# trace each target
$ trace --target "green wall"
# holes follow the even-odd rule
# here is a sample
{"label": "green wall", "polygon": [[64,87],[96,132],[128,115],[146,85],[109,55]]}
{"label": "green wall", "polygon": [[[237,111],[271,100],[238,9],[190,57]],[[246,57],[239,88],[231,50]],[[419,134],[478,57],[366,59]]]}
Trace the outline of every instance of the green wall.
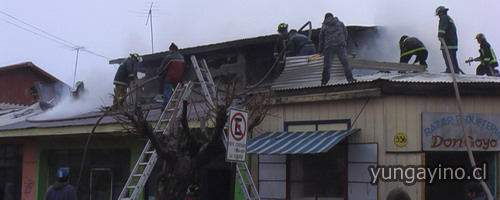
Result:
{"label": "green wall", "polygon": [[[46,189],[53,183],[48,183],[49,177],[48,161],[49,151],[54,150],[83,150],[87,139],[87,135],[78,135],[76,136],[61,136],[53,137],[53,136],[37,138],[39,149],[37,163],[37,169],[36,182],[38,186],[35,189],[35,199],[44,200]],[[122,136],[100,135],[94,135],[89,145],[89,149],[130,149],[130,167],[129,171],[132,170],[139,156],[142,151],[147,140],[135,135]],[[140,199],[142,200],[142,194]]]}

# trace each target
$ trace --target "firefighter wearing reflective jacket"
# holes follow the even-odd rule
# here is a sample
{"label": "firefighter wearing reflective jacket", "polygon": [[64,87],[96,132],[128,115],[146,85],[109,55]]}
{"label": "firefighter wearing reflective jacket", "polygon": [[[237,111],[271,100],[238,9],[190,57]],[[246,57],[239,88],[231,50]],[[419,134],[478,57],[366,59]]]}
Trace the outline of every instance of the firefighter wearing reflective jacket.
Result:
{"label": "firefighter wearing reflective jacket", "polygon": [[482,75],[486,74],[487,76],[491,76],[499,73],[494,68],[498,66],[497,60],[494,52],[492,48],[488,42],[487,42],[485,37],[483,33],[479,33],[476,37],[477,42],[481,45],[479,50],[480,56],[474,59],[482,62],[480,64],[477,68],[476,71],[476,75]]}
{"label": "firefighter wearing reflective jacket", "polygon": [[401,52],[400,57],[400,63],[408,63],[412,56],[416,54],[416,58],[414,63],[419,62],[420,65],[427,65],[426,60],[428,56],[428,53],[425,46],[424,45],[421,41],[414,37],[410,37],[405,35],[400,38],[399,44]]}
{"label": "firefighter wearing reflective jacket", "polygon": [[450,55],[452,63],[449,63],[446,55],[446,51],[443,44],[441,44],[441,49],[443,57],[445,61],[446,67],[445,73],[451,73],[450,67],[451,65],[456,73],[460,73],[464,74],[462,70],[459,67],[456,55],[458,50],[458,43],[457,30],[454,22],[451,17],[446,13],[449,9],[442,6],[438,6],[435,11],[435,15],[440,17],[439,18],[438,35],[438,39],[443,39],[448,47],[448,51]]}

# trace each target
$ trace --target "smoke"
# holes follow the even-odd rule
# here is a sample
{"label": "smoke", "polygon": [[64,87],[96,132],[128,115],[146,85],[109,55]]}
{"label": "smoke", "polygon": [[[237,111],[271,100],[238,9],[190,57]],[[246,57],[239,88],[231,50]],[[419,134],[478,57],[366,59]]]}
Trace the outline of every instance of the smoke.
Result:
{"label": "smoke", "polygon": [[[116,69],[110,66],[92,67],[87,66],[85,67],[81,67],[78,72],[77,81],[80,80],[84,82],[85,89],[86,91],[83,96],[77,99],[73,98],[69,92],[62,90],[66,95],[62,97],[61,101],[55,106],[49,110],[29,119],[32,120],[64,119],[99,110],[103,106],[108,106],[112,104],[113,79]],[[85,66],[85,63],[81,64]]]}
{"label": "smoke", "polygon": [[[479,46],[473,37],[480,32],[484,33],[493,48],[500,48],[500,37],[496,20],[500,17],[500,13],[495,12],[500,2],[493,0],[472,1],[468,0],[424,0],[416,1],[382,0],[377,1],[365,0],[348,1],[318,0],[313,2],[281,0],[271,1],[260,0],[250,1],[233,1],[223,0],[214,2],[202,2],[192,1],[172,2],[168,7],[161,7],[165,11],[179,18],[165,17],[158,17],[155,39],[158,49],[166,50],[166,45],[173,41],[177,43],[182,47],[196,46],[263,35],[275,34],[277,24],[284,22],[289,24],[291,28],[298,28],[307,21],[311,21],[314,28],[320,28],[325,12],[331,12],[347,25],[354,25],[369,26],[376,25],[383,28],[380,37],[376,38],[376,48],[361,49],[357,51],[365,51],[365,55],[373,59],[382,61],[399,62],[399,50],[398,41],[403,34],[419,38],[426,46],[429,52],[428,61],[430,72],[442,72],[446,69],[440,49],[440,43],[437,38],[437,33],[439,17],[434,16],[435,9],[441,5],[449,8],[449,14],[456,23],[459,42],[459,48],[457,56],[462,70],[469,74],[474,74],[476,66],[468,66],[463,62],[469,57],[477,57]],[[187,9],[191,12],[182,12]]]}
{"label": "smoke", "polygon": [[[402,35],[407,35],[419,38],[427,48],[429,53],[428,60],[429,71],[436,73],[444,71],[446,69],[440,48],[440,43],[437,38],[437,34],[439,17],[434,16],[434,11],[438,6],[442,5],[449,8],[448,15],[454,20],[457,30],[459,45],[457,56],[460,68],[467,74],[475,74],[475,69],[478,63],[469,66],[463,62],[470,57],[477,57],[479,46],[474,38],[477,33],[484,33],[488,41],[494,49],[500,47],[500,35],[496,34],[500,28],[493,24],[500,14],[491,11],[493,7],[498,7],[499,3],[493,0],[477,1],[467,1],[463,0],[447,1],[433,1],[429,0],[415,1],[406,1],[387,0],[378,2],[374,10],[375,23],[383,28],[380,31],[380,37],[376,39],[376,44],[374,49],[362,49],[363,54],[371,59],[382,61],[399,62],[399,49],[398,45],[399,39]],[[414,59],[413,57],[410,64]]]}

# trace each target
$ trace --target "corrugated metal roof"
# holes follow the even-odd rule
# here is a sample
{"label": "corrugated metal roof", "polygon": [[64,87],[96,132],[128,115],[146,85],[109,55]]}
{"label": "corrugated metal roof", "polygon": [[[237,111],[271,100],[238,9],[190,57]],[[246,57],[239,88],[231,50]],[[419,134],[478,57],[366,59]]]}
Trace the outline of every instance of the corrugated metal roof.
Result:
{"label": "corrugated metal roof", "polygon": [[28,117],[36,115],[42,112],[43,112],[40,106],[40,103],[36,103],[26,108],[18,109],[14,109],[3,111],[0,114],[0,128],[4,127],[9,124],[12,124],[25,121]]}
{"label": "corrugated metal roof", "polygon": [[[308,63],[307,60],[310,56],[298,56],[296,57],[288,57],[286,61],[286,66],[282,73],[271,85],[271,89],[276,91],[285,90],[303,89],[310,88],[321,87],[321,81],[323,66],[323,61],[322,57]],[[378,80],[386,80],[391,82],[422,83],[452,83],[452,78],[450,73],[431,73],[427,72],[402,74],[384,73],[379,73],[368,75],[354,75],[354,78],[358,81],[353,83],[348,83],[344,75],[343,69],[339,61],[335,59],[332,65],[331,76],[330,80],[326,86],[331,86],[353,84],[365,82],[372,82]],[[500,83],[500,77],[494,77],[471,75],[458,75],[457,80],[460,83]]]}

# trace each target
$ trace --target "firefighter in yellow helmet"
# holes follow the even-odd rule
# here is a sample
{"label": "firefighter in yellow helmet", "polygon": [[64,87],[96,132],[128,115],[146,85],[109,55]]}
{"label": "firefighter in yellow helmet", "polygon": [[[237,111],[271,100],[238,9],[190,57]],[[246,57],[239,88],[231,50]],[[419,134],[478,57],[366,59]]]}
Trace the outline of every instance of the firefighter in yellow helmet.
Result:
{"label": "firefighter in yellow helmet", "polygon": [[484,34],[480,33],[476,35],[476,40],[480,45],[479,54],[481,55],[473,60],[479,61],[481,62],[479,66],[477,67],[476,71],[476,75],[484,75],[491,76],[496,75],[498,74],[498,70],[493,69],[498,66],[498,62],[497,61],[496,56],[491,46],[486,40]]}
{"label": "firefighter in yellow helmet", "polygon": [[138,68],[138,63],[142,62],[142,58],[136,53],[131,53],[130,56],[121,63],[115,75],[114,82],[113,82],[115,86],[114,93],[114,101],[113,103],[115,104],[121,101],[124,97],[131,81],[134,80],[135,76],[135,69]]}

